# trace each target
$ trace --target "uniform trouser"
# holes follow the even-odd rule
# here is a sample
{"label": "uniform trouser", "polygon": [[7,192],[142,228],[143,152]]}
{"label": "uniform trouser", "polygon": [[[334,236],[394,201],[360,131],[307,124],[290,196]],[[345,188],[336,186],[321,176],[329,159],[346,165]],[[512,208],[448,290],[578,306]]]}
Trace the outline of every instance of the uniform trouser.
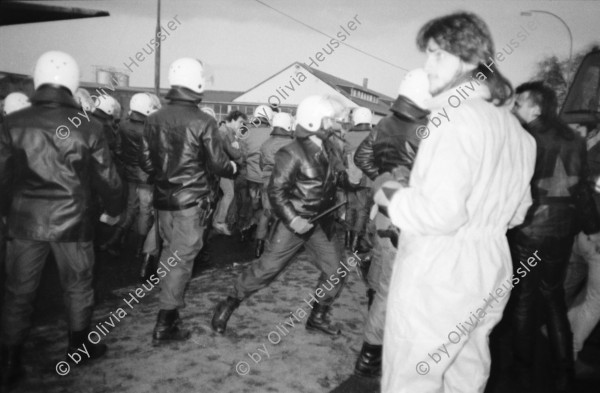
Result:
{"label": "uniform trouser", "polygon": [[371,196],[371,190],[367,188],[357,190],[348,192],[348,204],[346,218],[346,223],[347,229],[355,232],[358,234],[364,234],[373,200]]}
{"label": "uniform trouser", "polygon": [[6,257],[6,229],[4,223],[4,217],[0,216],[0,269],[4,269],[4,265]]}
{"label": "uniform trouser", "polygon": [[319,304],[327,306],[332,304],[339,294],[345,282],[346,275],[340,276],[337,271],[342,265],[343,251],[340,243],[335,235],[329,240],[320,225],[316,225],[312,230],[303,235],[298,235],[289,230],[283,223],[279,222],[276,227],[272,238],[266,244],[265,252],[259,259],[254,261],[249,268],[245,270],[235,283],[233,296],[239,299],[243,299],[255,292],[269,285],[285,268],[303,245],[310,256],[310,260],[322,271],[316,288],[323,288],[324,295],[317,299]]}
{"label": "uniform trouser", "polygon": [[514,351],[519,369],[524,370],[532,369],[534,362],[534,348],[535,338],[539,328],[539,317],[537,313],[540,308],[544,311],[555,368],[560,372],[566,372],[573,367],[573,347],[572,336],[567,315],[564,287],[565,274],[573,243],[573,237],[557,238],[545,238],[537,239],[518,234],[513,243],[514,255],[519,259],[514,261],[515,271],[519,273],[518,267],[524,272],[520,262],[526,262],[537,251],[541,259],[540,263],[524,276],[513,291],[514,302],[513,315],[514,341]]}
{"label": "uniform trouser", "polygon": [[262,199],[263,183],[248,180],[248,190],[250,197],[251,206],[250,219],[250,225],[254,224],[258,225],[262,215]]}
{"label": "uniform trouser", "polygon": [[236,201],[238,205],[237,215],[238,228],[241,230],[247,228],[252,224],[253,212],[252,203],[250,195],[249,182],[241,173],[235,178],[234,185],[236,193]]}
{"label": "uniform trouser", "polygon": [[6,279],[6,287],[4,303],[2,314],[2,341],[4,345],[19,345],[25,340],[31,325],[31,316],[33,312],[33,304],[40,281],[47,256],[52,249],[58,267],[60,283],[63,289],[63,297],[68,317],[68,326],[71,331],[80,331],[88,328],[91,320],[94,297],[92,285],[94,259],[93,246],[92,242],[53,242],[17,239],[12,239],[7,242]]}
{"label": "uniform trouser", "polygon": [[[574,302],[568,312],[568,317],[573,334],[573,348],[575,357],[582,350],[584,343],[600,320],[600,254],[595,249],[600,246],[586,240],[587,235],[580,233],[577,237],[573,248],[565,282],[565,288],[568,292],[572,287],[578,287],[584,282],[583,288],[576,297]],[[579,270],[578,267],[582,267],[581,274],[576,274]]]}
{"label": "uniform trouser", "polygon": [[192,274],[194,260],[203,246],[203,235],[206,227],[200,223],[201,210],[197,205],[190,208],[178,211],[158,211],[160,235],[163,240],[163,246],[160,261],[171,270],[164,277],[160,278],[160,286],[161,290],[159,298],[160,310],[170,310],[184,307],[184,290]]}
{"label": "uniform trouser", "polygon": [[269,222],[271,219],[271,207],[267,192],[267,184],[265,183],[262,188],[261,197],[262,211],[260,212],[256,234],[256,240],[266,240],[269,226]]}
{"label": "uniform trouser", "polygon": [[218,204],[214,217],[214,223],[224,223],[226,220],[228,211],[231,204],[234,198],[234,179],[220,178],[220,188],[223,193],[223,195]]}
{"label": "uniform trouser", "polygon": [[126,211],[124,213],[124,217],[119,225],[126,229],[132,225],[137,215],[136,232],[140,235],[146,236],[152,224],[152,209],[153,190],[151,185],[128,182],[128,198]]}
{"label": "uniform trouser", "polygon": [[396,254],[396,250],[389,238],[382,238],[375,234],[373,252],[371,264],[367,278],[368,283],[371,289],[375,290],[375,295],[371,306],[368,313],[364,333],[364,341],[373,345],[382,345],[385,323],[386,308],[389,286]]}

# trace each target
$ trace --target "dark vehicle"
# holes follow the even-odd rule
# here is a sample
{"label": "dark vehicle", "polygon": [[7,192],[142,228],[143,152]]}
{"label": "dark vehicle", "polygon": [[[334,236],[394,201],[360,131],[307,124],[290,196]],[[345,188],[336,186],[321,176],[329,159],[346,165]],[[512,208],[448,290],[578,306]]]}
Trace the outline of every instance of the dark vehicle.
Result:
{"label": "dark vehicle", "polygon": [[[594,49],[584,57],[575,75],[573,82],[568,91],[560,113],[561,119],[572,127],[579,130],[585,130],[587,136],[600,128],[600,49]],[[581,359],[591,364],[600,364],[600,324],[598,324],[588,339],[580,355]],[[593,154],[593,158],[589,159],[590,165],[593,175],[599,176],[600,160],[599,154]],[[600,196],[596,195],[597,207]],[[598,149],[594,146],[593,150]]]}
{"label": "dark vehicle", "polygon": [[578,124],[587,126],[589,131],[597,127],[600,122],[600,48],[585,56],[576,74],[572,84],[568,92],[564,103],[560,113],[562,120],[569,124]]}

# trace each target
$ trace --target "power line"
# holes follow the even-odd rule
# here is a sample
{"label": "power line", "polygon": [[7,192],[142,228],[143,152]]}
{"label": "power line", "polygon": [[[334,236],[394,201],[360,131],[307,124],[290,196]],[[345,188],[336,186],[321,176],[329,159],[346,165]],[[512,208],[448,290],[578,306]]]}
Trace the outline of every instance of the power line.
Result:
{"label": "power line", "polygon": [[314,31],[331,39],[334,39],[338,41],[342,44],[352,49],[370,57],[394,67],[408,72],[409,70],[397,65],[390,62],[377,56],[371,54],[344,42],[337,39],[318,29],[313,27],[298,19],[275,8],[267,4],[260,0],[253,0],[258,3],[288,18],[293,20],[298,23]]}

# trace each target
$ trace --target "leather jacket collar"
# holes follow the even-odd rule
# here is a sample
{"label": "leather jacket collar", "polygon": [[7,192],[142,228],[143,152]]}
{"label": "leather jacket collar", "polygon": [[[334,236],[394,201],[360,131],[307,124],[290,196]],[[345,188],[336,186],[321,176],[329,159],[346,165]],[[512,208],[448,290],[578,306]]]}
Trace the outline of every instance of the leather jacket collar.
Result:
{"label": "leather jacket collar", "polygon": [[96,108],[96,109],[93,113],[94,116],[100,119],[108,120],[112,120],[113,118],[113,116],[109,115],[102,110],[98,108]]}
{"label": "leather jacket collar", "polygon": [[165,99],[170,100],[170,104],[177,102],[188,102],[196,105],[201,102],[203,98],[203,94],[199,94],[192,91],[184,87],[178,86],[173,86],[169,91],[165,97]]}
{"label": "leather jacket collar", "polygon": [[132,111],[130,115],[129,116],[129,120],[135,122],[142,122],[142,123],[146,120],[146,116],[136,111]]}
{"label": "leather jacket collar", "polygon": [[289,132],[284,129],[280,127],[274,127],[270,135],[273,136],[282,136],[291,138],[293,137],[291,131]]}
{"label": "leather jacket collar", "polygon": [[426,117],[430,113],[429,111],[418,106],[411,100],[403,95],[399,95],[395,101],[390,109],[397,117],[405,118],[409,120],[414,121],[422,119]]}
{"label": "leather jacket collar", "polygon": [[349,132],[356,132],[367,131],[371,131],[371,125],[369,124],[363,123],[356,126],[349,130]]}
{"label": "leather jacket collar", "polygon": [[68,89],[62,86],[50,84],[44,84],[36,90],[31,98],[32,105],[53,104],[60,106],[69,106],[77,109],[81,109]]}

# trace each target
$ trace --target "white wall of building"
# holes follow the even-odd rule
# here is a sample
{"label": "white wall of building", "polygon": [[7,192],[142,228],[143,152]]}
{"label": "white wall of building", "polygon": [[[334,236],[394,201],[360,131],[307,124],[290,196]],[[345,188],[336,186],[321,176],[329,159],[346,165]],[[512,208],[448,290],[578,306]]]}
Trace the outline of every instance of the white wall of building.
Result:
{"label": "white wall of building", "polygon": [[347,106],[353,108],[358,106],[354,102],[348,99],[329,85],[316,77],[300,64],[296,63],[277,74],[233,100],[236,103],[258,103],[282,105],[291,105],[296,106],[306,97],[312,95],[330,95],[338,97]]}

